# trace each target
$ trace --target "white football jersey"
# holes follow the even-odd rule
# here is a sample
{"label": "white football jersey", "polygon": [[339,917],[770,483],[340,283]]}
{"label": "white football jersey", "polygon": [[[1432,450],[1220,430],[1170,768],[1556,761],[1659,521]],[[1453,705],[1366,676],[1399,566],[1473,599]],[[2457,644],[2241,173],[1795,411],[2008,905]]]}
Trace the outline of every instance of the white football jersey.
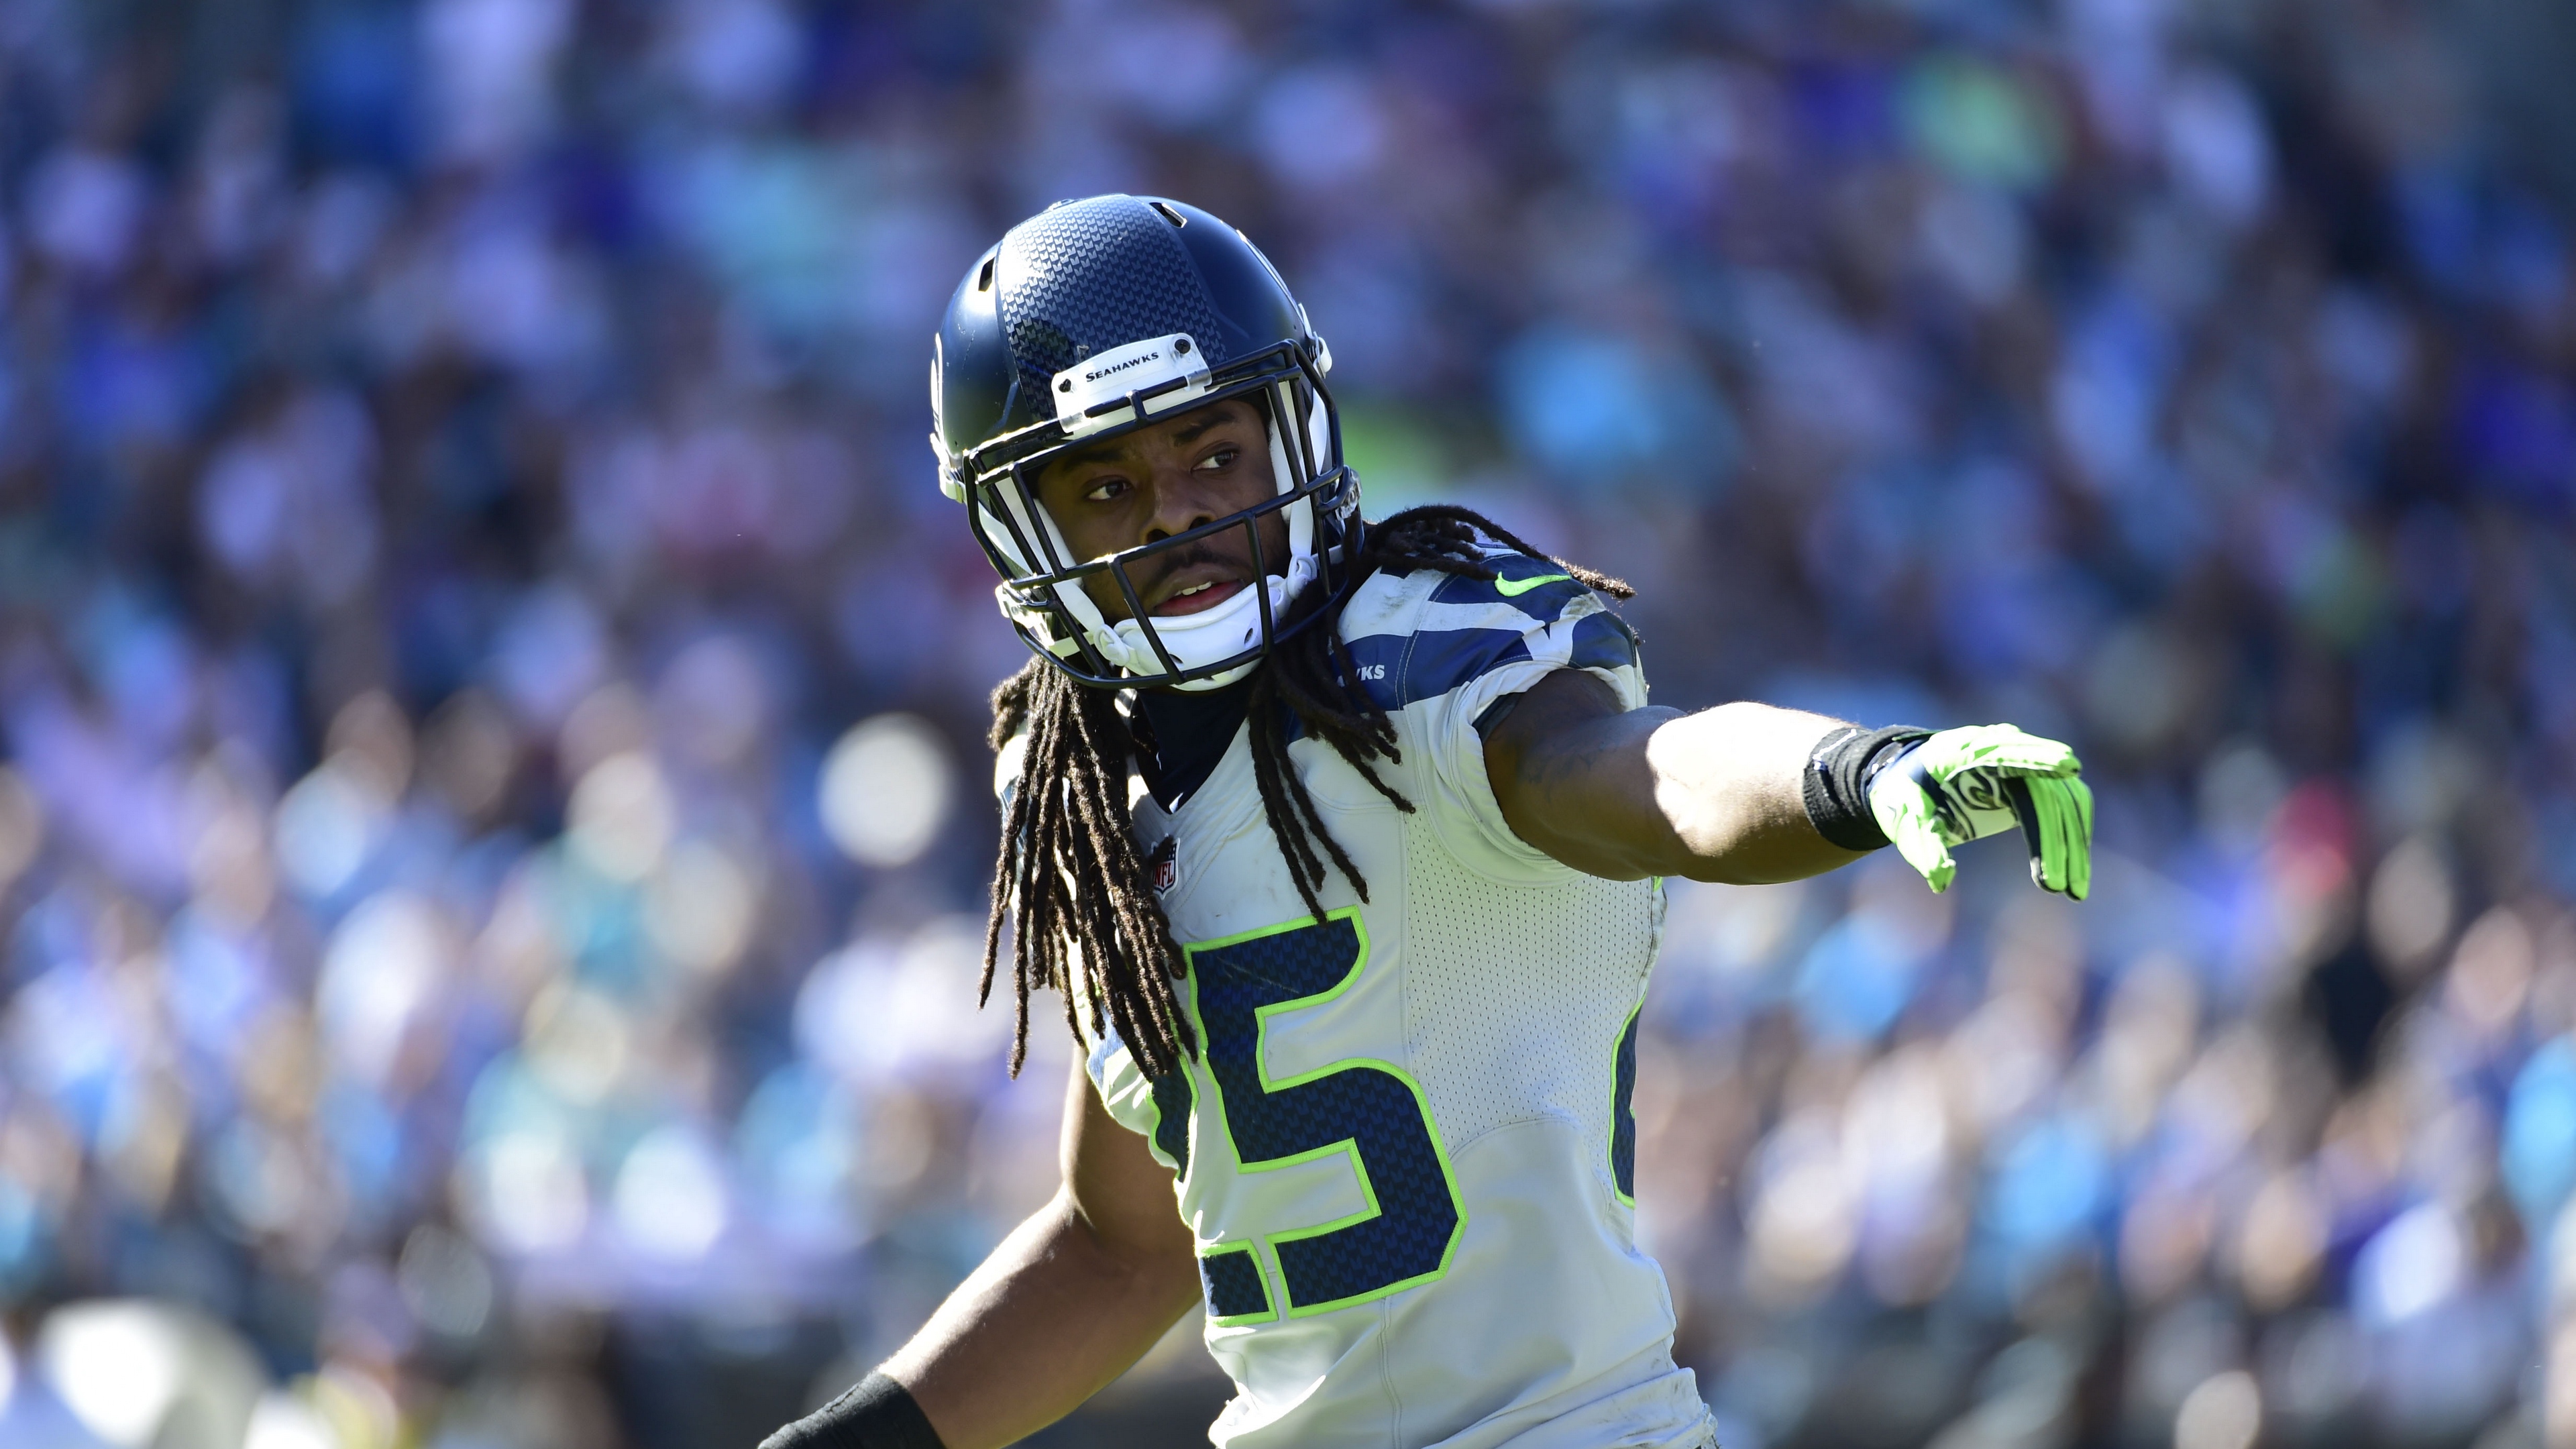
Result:
{"label": "white football jersey", "polygon": [[1243,730],[1209,778],[1173,812],[1135,791],[1134,824],[1189,971],[1182,993],[1200,1044],[1184,1073],[1152,1083],[1114,1036],[1089,1051],[1088,1069],[1110,1112],[1175,1170],[1180,1212],[1196,1234],[1212,1353],[1239,1387],[1210,1436],[1221,1449],[1697,1449],[1715,1434],[1691,1374],[1671,1361],[1674,1310],[1660,1268],[1635,1246],[1632,1188],[1636,1017],[1659,939],[1660,884],[1601,880],[1560,865],[1508,829],[1487,779],[1476,721],[1496,702],[1567,666],[1596,673],[1633,709],[1646,701],[1633,634],[1589,592],[1546,561],[1497,551],[1492,583],[1429,572],[1369,578],[1345,607],[1340,631],[1396,729],[1402,758],[1377,768],[1416,809],[1402,814],[1322,741],[1293,737],[1288,752],[1329,829],[1368,883],[1368,901],[1331,873],[1321,923],[1305,911],[1266,822]]}

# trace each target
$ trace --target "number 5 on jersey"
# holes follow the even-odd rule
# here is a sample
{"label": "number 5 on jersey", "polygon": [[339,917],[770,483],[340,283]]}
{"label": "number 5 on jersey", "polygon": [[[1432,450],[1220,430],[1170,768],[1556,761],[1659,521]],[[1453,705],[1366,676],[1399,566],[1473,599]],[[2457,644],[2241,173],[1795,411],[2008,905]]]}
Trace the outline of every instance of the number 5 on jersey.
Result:
{"label": "number 5 on jersey", "polygon": [[[1219,1112],[1243,1174],[1263,1173],[1337,1156],[1348,1160],[1366,1205],[1357,1213],[1322,1224],[1259,1225],[1252,1235],[1271,1245],[1290,1318],[1347,1307],[1432,1281],[1444,1273],[1465,1226],[1463,1205],[1420,1087],[1406,1071],[1382,1060],[1350,1059],[1290,1077],[1273,1079],[1268,1066],[1272,1018],[1334,1000],[1356,984],[1367,961],[1367,937],[1356,908],[1344,908],[1317,922],[1308,919],[1189,947],[1191,993]],[[1211,1317],[1221,1322],[1252,1322],[1278,1317],[1251,1241],[1223,1245],[1201,1258]]]}

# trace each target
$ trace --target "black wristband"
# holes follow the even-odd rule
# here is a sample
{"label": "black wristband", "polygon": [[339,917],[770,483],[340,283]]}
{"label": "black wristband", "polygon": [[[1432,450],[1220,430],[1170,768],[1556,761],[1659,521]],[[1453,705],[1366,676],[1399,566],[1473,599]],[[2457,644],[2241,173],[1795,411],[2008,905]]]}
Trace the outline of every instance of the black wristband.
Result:
{"label": "black wristband", "polygon": [[1807,816],[1823,839],[1845,849],[1864,853],[1889,844],[1868,803],[1868,785],[1885,759],[1892,759],[1902,747],[1933,733],[1915,726],[1891,726],[1869,731],[1847,725],[1826,735],[1811,751],[1802,779],[1802,798]]}
{"label": "black wristband", "polygon": [[881,1372],[874,1372],[817,1411],[782,1428],[763,1441],[759,1449],[946,1449],[935,1429],[904,1386]]}

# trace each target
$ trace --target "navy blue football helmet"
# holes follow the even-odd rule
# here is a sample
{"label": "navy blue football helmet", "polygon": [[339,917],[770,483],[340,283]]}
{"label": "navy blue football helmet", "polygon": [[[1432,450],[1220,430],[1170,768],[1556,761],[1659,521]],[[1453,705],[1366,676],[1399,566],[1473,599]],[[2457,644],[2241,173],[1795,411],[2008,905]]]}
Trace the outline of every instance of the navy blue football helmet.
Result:
{"label": "navy blue football helmet", "polygon": [[[1311,587],[1337,600],[1354,585],[1360,531],[1358,479],[1343,462],[1338,418],[1324,383],[1330,353],[1272,265],[1238,230],[1203,210],[1166,199],[1115,194],[1059,203],[1014,227],[966,272],[934,340],[931,391],[942,492],[967,506],[974,534],[1004,580],[996,591],[1003,613],[1032,650],[1086,686],[1209,689],[1238,679],[1319,609],[1288,622],[1289,604]],[[1138,429],[1175,412],[1235,396],[1259,396],[1267,412],[1276,497],[1177,535],[1093,559],[1075,559],[1032,486],[1039,469],[1068,448]],[[1228,529],[1243,529],[1261,582],[1198,614],[1156,618],[1144,611],[1129,568],[1163,550],[1186,548]],[[1131,617],[1109,622],[1084,591],[1084,579],[1105,573],[1126,598]],[[1289,557],[1266,559],[1256,520],[1284,510]]]}

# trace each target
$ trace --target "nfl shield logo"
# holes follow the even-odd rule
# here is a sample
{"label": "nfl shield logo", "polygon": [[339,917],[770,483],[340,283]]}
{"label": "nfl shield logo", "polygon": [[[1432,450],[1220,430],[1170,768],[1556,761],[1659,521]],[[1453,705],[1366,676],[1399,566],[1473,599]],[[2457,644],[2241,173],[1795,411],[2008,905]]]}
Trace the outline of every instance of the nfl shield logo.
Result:
{"label": "nfl shield logo", "polygon": [[1153,849],[1150,860],[1153,887],[1158,893],[1170,891],[1177,883],[1177,836],[1168,836]]}

